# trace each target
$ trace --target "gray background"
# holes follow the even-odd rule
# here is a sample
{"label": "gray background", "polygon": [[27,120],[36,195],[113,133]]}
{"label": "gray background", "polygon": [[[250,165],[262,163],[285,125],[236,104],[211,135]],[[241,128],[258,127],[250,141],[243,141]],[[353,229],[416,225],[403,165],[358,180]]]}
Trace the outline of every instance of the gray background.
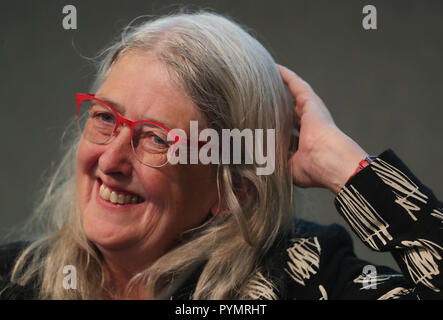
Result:
{"label": "gray background", "polygon": [[[309,82],[326,103],[340,128],[355,140],[370,154],[377,154],[391,147],[419,178],[438,195],[443,195],[443,155],[442,102],[443,1],[306,1],[274,1],[196,1],[191,3],[199,7],[214,8],[218,13],[228,14],[241,23],[253,29],[256,36],[270,51],[278,62],[293,69]],[[145,14],[161,14],[177,8],[177,1],[18,1],[0,3],[0,96],[1,100],[0,215],[0,238],[24,221],[29,215],[38,198],[43,181],[60,155],[61,134],[75,113],[74,94],[88,90],[92,80],[94,69],[82,56],[92,56],[115,36],[135,17]],[[333,195],[323,189],[302,190],[298,202],[298,215],[322,223],[345,223],[333,206]],[[390,255],[375,253],[365,247],[354,236],[354,243],[358,255],[375,263],[397,267]],[[378,11],[378,31],[365,31],[362,27],[362,7],[369,3],[375,5]],[[64,30],[62,26],[62,7],[68,4],[76,5],[78,17],[78,30]]]}

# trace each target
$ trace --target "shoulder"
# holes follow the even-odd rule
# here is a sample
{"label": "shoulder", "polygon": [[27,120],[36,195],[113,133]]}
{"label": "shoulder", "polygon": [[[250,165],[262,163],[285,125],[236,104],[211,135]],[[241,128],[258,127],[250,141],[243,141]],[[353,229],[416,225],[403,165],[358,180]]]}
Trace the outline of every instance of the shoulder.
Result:
{"label": "shoulder", "polygon": [[311,258],[316,257],[316,260],[319,260],[321,255],[324,258],[334,254],[339,250],[353,250],[353,244],[351,236],[345,228],[338,224],[334,224],[324,225],[312,222],[302,219],[296,219],[293,230],[283,243],[280,244],[279,248],[280,254],[283,254],[286,258],[293,258],[296,256],[300,258]]}
{"label": "shoulder", "polygon": [[348,256],[353,254],[353,249],[352,238],[346,229],[342,226],[337,224],[323,225],[301,219],[296,219],[292,233],[274,249],[266,263],[266,269],[264,277],[274,283],[274,290],[277,292],[280,299],[321,299],[327,297],[326,290],[325,275],[333,277],[338,268],[341,257]]}
{"label": "shoulder", "polygon": [[[289,239],[289,243],[302,239],[315,239],[320,243],[326,244],[329,248],[333,243],[335,246],[340,245],[352,246],[352,239],[348,231],[342,226],[338,224],[323,225],[312,222],[302,219],[297,219],[294,225],[294,229]],[[333,242],[329,241],[333,238]]]}
{"label": "shoulder", "polygon": [[336,224],[323,225],[301,219],[298,219],[295,223],[293,232],[286,240],[282,249],[284,249],[283,255],[287,261],[292,262],[299,267],[301,261],[304,261],[311,271],[313,267],[319,268],[325,264],[330,265],[331,261],[344,254],[353,254],[353,241],[348,231],[343,226]]}
{"label": "shoulder", "polygon": [[310,270],[316,269],[316,273],[323,272],[327,269],[329,270],[339,263],[345,257],[350,256],[354,256],[354,250],[353,241],[349,232],[342,225],[336,224],[323,225],[301,219],[298,219],[295,223],[293,232],[284,244],[282,254],[285,260],[291,264],[299,268],[301,261]]}

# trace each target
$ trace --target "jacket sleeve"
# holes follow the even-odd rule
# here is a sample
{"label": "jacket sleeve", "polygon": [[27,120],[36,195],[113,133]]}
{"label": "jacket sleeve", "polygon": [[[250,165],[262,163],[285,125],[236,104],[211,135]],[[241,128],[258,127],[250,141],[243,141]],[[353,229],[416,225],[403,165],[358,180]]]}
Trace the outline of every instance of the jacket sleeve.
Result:
{"label": "jacket sleeve", "polygon": [[[336,298],[374,298],[381,299],[394,298],[443,299],[443,278],[441,272],[443,268],[443,204],[439,202],[431,190],[422,184],[395,154],[392,150],[387,150],[377,157],[372,163],[350,179],[335,198],[335,206],[357,236],[372,250],[380,252],[390,252],[400,267],[402,274],[397,274],[389,268],[370,265],[356,258],[352,251],[352,246],[342,246],[342,254],[336,275],[344,277],[342,283],[334,292]],[[336,238],[345,243],[351,241],[344,236]]]}

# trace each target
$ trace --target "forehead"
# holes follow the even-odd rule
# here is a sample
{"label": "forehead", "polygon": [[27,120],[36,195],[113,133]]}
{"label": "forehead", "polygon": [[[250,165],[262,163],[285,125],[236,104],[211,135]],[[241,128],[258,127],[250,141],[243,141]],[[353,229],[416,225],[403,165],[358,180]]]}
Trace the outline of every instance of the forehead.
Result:
{"label": "forehead", "polygon": [[189,97],[181,86],[171,79],[165,64],[160,61],[153,55],[142,54],[139,52],[135,51],[126,53],[117,60],[111,68],[105,81],[97,93],[96,96],[105,100],[113,101],[120,106],[119,111],[122,115],[131,120],[135,120],[148,119],[168,124],[174,128],[181,128],[189,133],[189,121],[194,120],[199,121],[199,127],[203,126],[206,127],[206,122],[202,113],[197,106]]}

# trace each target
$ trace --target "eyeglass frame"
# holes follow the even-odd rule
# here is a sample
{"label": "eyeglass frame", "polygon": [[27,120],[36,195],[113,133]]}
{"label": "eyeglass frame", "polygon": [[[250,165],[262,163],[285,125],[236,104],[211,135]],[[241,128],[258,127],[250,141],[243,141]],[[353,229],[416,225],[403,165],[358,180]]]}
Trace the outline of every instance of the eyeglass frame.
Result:
{"label": "eyeglass frame", "polygon": [[[174,140],[171,146],[174,146],[174,150],[177,145],[178,145],[183,143],[190,139],[186,137],[186,138],[176,133],[171,129],[159,123],[153,121],[147,120],[142,120],[132,121],[120,115],[114,108],[104,101],[96,97],[95,98],[95,94],[89,93],[77,93],[75,100],[77,103],[77,119],[79,119],[79,114],[81,103],[87,100],[95,100],[105,105],[111,109],[116,117],[116,123],[115,127],[113,131],[109,137],[105,142],[99,143],[92,141],[90,141],[96,144],[103,145],[108,143],[117,131],[121,123],[127,124],[130,128],[130,136],[131,146],[136,157],[141,163],[148,166],[157,168],[165,166],[169,161],[168,159],[164,164],[159,166],[155,166],[147,163],[141,160],[137,154],[134,148],[133,141],[133,130],[135,126],[141,123],[146,123],[150,124],[155,125],[165,130],[168,134],[169,137],[171,134]],[[82,131],[80,127],[79,121],[77,121],[80,131]],[[171,151],[174,152],[175,150]]]}

